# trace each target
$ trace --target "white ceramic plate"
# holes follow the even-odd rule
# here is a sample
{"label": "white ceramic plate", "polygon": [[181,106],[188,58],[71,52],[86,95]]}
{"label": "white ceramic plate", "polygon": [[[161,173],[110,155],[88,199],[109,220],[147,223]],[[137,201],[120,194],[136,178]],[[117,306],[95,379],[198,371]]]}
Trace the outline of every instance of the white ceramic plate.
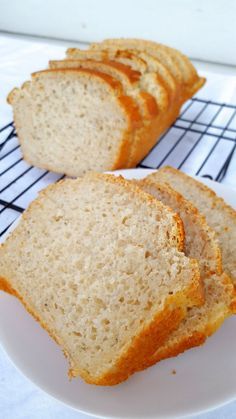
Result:
{"label": "white ceramic plate", "polygon": [[[0,341],[11,359],[21,372],[43,390],[60,401],[82,412],[99,417],[120,418],[176,418],[198,413],[219,406],[236,398],[236,317],[229,318],[217,333],[209,339],[206,344],[201,347],[190,350],[175,358],[166,360],[145,371],[135,374],[127,381],[115,387],[99,387],[85,384],[81,379],[74,379],[70,382],[67,377],[67,362],[58,346],[51,340],[47,334],[27,312],[15,298],[0,291]],[[203,180],[232,206],[236,207],[236,191],[208,180]],[[149,174],[152,170],[134,169],[118,172],[128,178],[140,178]]]}

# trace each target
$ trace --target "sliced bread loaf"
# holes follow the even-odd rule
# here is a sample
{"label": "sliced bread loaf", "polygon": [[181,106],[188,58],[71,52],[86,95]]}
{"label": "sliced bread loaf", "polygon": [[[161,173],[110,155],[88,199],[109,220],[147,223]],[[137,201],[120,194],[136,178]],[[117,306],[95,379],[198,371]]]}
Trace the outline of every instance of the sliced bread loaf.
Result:
{"label": "sliced bread loaf", "polygon": [[149,177],[139,182],[137,182],[141,188],[152,195],[175,211],[181,218],[183,222],[185,233],[185,254],[189,257],[193,257],[198,260],[202,279],[203,279],[205,295],[205,304],[201,307],[194,307],[188,310],[188,314],[177,329],[171,333],[166,341],[150,358],[147,362],[147,366],[153,364],[162,359],[177,355],[187,349],[201,344],[212,334],[217,330],[227,317],[235,312],[236,304],[236,296],[232,282],[226,274],[222,274],[220,252],[214,237],[214,233],[207,225],[205,219],[191,203],[183,198],[179,193],[174,190],[167,184],[159,184],[156,180],[154,175],[150,175]]}
{"label": "sliced bread loaf", "polygon": [[198,209],[200,213],[204,215],[208,224],[216,233],[216,234],[222,254],[223,269],[232,279],[236,287],[236,260],[235,256],[236,248],[236,214],[235,210],[225,203],[223,199],[218,197],[211,189],[186,174],[171,167],[164,167],[152,175],[157,182],[166,182],[187,199],[192,202],[194,206]]}
{"label": "sliced bread loaf", "polygon": [[186,307],[203,304],[203,292],[197,262],[188,258],[177,249],[182,248],[183,230],[179,217],[162,204],[129,182],[111,175],[89,174],[77,180],[64,180],[45,189],[24,214],[21,221],[16,229],[0,249],[0,266],[1,288],[19,297],[28,309],[58,342],[69,359],[71,376],[81,375],[87,382],[106,385],[116,384],[127,378],[133,372],[144,367],[146,361],[179,323],[186,313]]}
{"label": "sliced bread loaf", "polygon": [[109,75],[94,70],[78,69],[64,69],[62,70],[48,70],[36,73],[32,77],[32,81],[27,83],[20,89],[15,89],[9,94],[8,101],[13,107],[15,125],[25,159],[33,165],[72,176],[79,176],[85,172],[91,170],[103,171],[126,167],[136,128],[142,127],[143,121],[137,106],[131,97],[125,95],[121,83]]}

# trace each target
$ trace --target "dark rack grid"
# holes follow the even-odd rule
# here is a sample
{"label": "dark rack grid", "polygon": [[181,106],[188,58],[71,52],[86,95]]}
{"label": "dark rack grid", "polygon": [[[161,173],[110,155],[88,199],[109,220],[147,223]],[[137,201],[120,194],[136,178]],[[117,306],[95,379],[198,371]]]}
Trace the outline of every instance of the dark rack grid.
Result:
{"label": "dark rack grid", "polygon": [[[236,151],[236,106],[228,104],[209,101],[198,98],[193,98],[185,104],[179,117],[167,131],[140,164],[139,167],[153,169],[157,169],[164,165],[171,165],[191,175],[197,175],[209,178],[221,182],[226,174],[236,183]],[[51,183],[59,180],[64,177],[29,165],[23,160],[13,123],[11,123],[0,129],[0,239],[14,221],[25,209],[36,196],[39,190]]]}

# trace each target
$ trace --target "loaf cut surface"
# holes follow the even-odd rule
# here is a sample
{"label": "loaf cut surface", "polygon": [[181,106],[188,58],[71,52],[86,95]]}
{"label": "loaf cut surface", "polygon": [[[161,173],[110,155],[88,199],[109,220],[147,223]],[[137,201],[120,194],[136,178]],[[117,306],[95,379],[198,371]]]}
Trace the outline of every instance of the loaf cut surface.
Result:
{"label": "loaf cut surface", "polygon": [[226,204],[224,200],[216,195],[215,192],[206,186],[182,172],[170,167],[164,167],[158,171],[153,175],[157,182],[165,182],[169,184],[177,191],[183,195],[187,199],[192,202],[199,212],[205,216],[208,224],[215,232],[217,237],[222,254],[223,269],[232,279],[236,287],[236,283],[236,214],[235,210]]}
{"label": "loaf cut surface", "polygon": [[228,276],[222,272],[220,252],[214,236],[214,232],[209,228],[204,218],[192,204],[167,184],[157,183],[155,173],[149,176],[145,179],[137,182],[142,189],[151,194],[176,212],[181,218],[183,222],[185,233],[185,254],[189,257],[194,258],[198,260],[202,279],[204,284],[205,302],[202,307],[193,307],[189,309],[187,315],[182,321],[177,329],[172,332],[164,344],[160,347],[156,351],[147,362],[147,366],[154,364],[162,359],[174,356],[190,348],[201,344],[220,327],[224,320],[235,312],[236,301],[234,287],[232,282]]}
{"label": "loaf cut surface", "polygon": [[179,251],[183,243],[183,229],[179,218],[165,206],[127,181],[109,175],[89,174],[79,180],[64,180],[45,189],[24,214],[20,223],[16,229],[0,249],[0,266],[1,288],[18,296],[29,310],[41,323],[61,346],[69,359],[71,376],[81,375],[89,383],[108,385],[115,384],[125,379],[132,373],[145,367],[145,362],[164,341],[169,332],[176,328],[186,313],[186,307],[203,304],[203,293],[197,262],[188,258]]}
{"label": "loaf cut surface", "polygon": [[103,171],[121,167],[125,167],[135,130],[142,122],[140,114],[136,104],[131,97],[125,95],[120,82],[108,75],[96,71],[81,69],[59,69],[39,72],[34,74],[31,81],[26,83],[21,89],[15,89],[9,94],[8,101],[13,107],[15,125],[25,159],[32,164],[46,169],[72,176],[79,176],[85,172],[91,170]]}

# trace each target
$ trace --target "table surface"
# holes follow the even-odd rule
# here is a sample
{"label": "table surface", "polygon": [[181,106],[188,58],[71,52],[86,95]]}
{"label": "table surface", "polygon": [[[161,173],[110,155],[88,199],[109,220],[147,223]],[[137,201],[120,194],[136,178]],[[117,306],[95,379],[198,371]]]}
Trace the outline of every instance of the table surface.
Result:
{"label": "table surface", "polygon": [[[73,410],[65,406],[43,392],[22,375],[13,365],[0,345],[0,419],[85,419],[90,417]],[[18,86],[28,78],[30,73],[35,70],[45,68],[49,59],[56,58],[55,59],[64,57],[65,45],[58,43],[47,42],[44,40],[30,40],[19,37],[7,36],[0,33],[0,79],[1,83],[0,96],[0,125],[2,126],[12,120],[12,116],[10,107],[6,105],[5,99],[7,94],[14,86]],[[205,65],[199,63],[198,67],[200,67],[208,77],[208,85],[206,89],[202,91],[201,96],[209,97],[213,98],[217,94],[216,100],[228,103],[232,103],[236,96],[236,78],[231,75],[231,72],[223,69],[211,68],[211,73]],[[216,410],[196,416],[193,418],[206,419],[230,419],[236,418],[236,401]],[[231,88],[221,88],[216,91],[215,84],[223,86],[229,85]]]}

